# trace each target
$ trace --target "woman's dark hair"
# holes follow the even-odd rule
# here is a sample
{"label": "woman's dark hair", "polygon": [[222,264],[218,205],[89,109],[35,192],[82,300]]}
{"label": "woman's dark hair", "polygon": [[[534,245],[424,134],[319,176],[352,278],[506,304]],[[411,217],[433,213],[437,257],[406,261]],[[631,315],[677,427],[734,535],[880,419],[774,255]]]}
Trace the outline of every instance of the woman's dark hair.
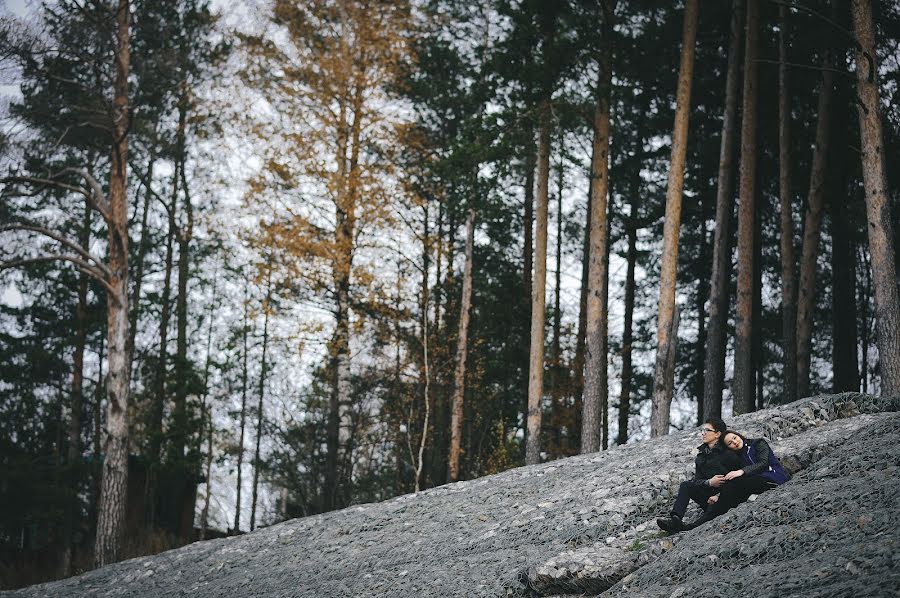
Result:
{"label": "woman's dark hair", "polygon": [[729,429],[724,432],[721,437],[721,441],[724,443],[725,436],[728,434],[733,434],[741,438],[744,444],[748,446],[748,440],[745,436],[738,432],[734,430]]}
{"label": "woman's dark hair", "polygon": [[721,441],[727,431],[727,427],[725,423],[721,418],[717,417],[711,417],[706,419],[704,423],[710,424],[716,432],[721,432],[720,441]]}

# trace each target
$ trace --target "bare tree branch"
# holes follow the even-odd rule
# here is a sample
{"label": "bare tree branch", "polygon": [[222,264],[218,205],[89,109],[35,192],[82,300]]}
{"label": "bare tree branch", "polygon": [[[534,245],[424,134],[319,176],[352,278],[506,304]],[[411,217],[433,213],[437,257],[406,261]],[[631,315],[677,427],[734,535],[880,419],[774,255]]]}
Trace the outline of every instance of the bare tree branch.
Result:
{"label": "bare tree branch", "polygon": [[31,258],[26,258],[0,262],[0,272],[6,270],[36,263],[41,263],[55,261],[67,261],[74,264],[78,270],[89,276],[104,286],[113,300],[119,303],[119,297],[117,292],[100,270],[75,256],[67,255],[50,255]]}
{"label": "bare tree branch", "polygon": [[58,242],[67,248],[77,253],[81,258],[87,262],[94,262],[96,268],[107,280],[113,276],[112,272],[104,262],[93,256],[87,251],[77,244],[58,233],[47,228],[31,224],[23,223],[14,223],[0,226],[0,233],[10,231],[20,230],[33,232],[45,236]]}

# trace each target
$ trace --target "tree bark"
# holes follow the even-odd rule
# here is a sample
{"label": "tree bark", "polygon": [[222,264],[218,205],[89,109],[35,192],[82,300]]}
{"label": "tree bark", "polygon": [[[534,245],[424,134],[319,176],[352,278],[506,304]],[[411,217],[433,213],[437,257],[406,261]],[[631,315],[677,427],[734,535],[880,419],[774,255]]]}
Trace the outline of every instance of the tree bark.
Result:
{"label": "tree bark", "polygon": [[118,560],[124,524],[128,469],[128,409],[130,366],[127,357],[127,340],[129,336],[127,168],[129,114],[128,77],[130,62],[129,39],[130,9],[128,0],[119,0],[116,14],[117,26],[115,59],[116,63],[115,94],[112,105],[113,125],[113,141],[109,190],[109,268],[112,272],[109,282],[113,290],[108,299],[108,371],[107,390],[108,410],[101,493],[94,553],[95,564],[99,567]]}
{"label": "tree bark", "polygon": [[566,410],[564,403],[562,383],[561,326],[561,279],[563,224],[563,202],[562,197],[564,185],[564,174],[562,153],[564,147],[562,130],[560,130],[559,140],[560,154],[560,160],[557,169],[557,198],[554,285],[554,300],[551,348],[550,384],[552,413],[550,426],[553,439],[550,447],[551,459],[567,456],[567,447],[563,447],[563,432],[570,433],[566,426],[565,414]]}
{"label": "tree bark", "polygon": [[721,410],[725,363],[725,351],[731,262],[729,236],[730,223],[733,207],[733,171],[734,141],[737,119],[737,101],[740,83],[739,76],[744,7],[744,0],[734,0],[732,6],[731,30],[726,81],[726,96],[719,159],[712,273],[710,288],[709,324],[707,328],[704,383],[703,418],[721,417]]}
{"label": "tree bark", "polygon": [[[87,306],[88,276],[81,272],[79,277],[75,318],[75,344],[73,354],[72,390],[68,430],[67,464],[69,469],[69,487],[72,493],[70,502],[66,507],[62,537],[62,547],[59,570],[61,576],[66,577],[71,574],[73,533],[78,505],[77,488],[80,480],[81,436],[81,428],[84,405],[84,356],[87,333]],[[80,237],[81,247],[87,252],[90,248],[92,207],[86,200]]]}
{"label": "tree bark", "polygon": [[177,161],[175,175],[181,177],[185,223],[177,231],[179,252],[178,261],[178,291],[176,303],[176,330],[175,383],[171,456],[175,463],[183,461],[188,435],[187,407],[188,376],[187,349],[188,291],[190,272],[190,245],[193,233],[193,209],[185,172],[185,133],[187,110],[186,92],[183,92],[179,105],[179,112],[176,142],[176,155]]}
{"label": "tree bark", "polygon": [[150,152],[150,157],[148,166],[142,210],[140,239],[136,259],[137,260],[133,287],[130,321],[130,331],[128,339],[128,355],[129,363],[133,362],[135,336],[140,315],[141,299],[141,292],[143,280],[146,254],[148,247],[148,219],[150,203],[153,195],[152,182],[157,150],[155,140]]}
{"label": "tree bark", "polygon": [[868,394],[869,364],[868,360],[870,345],[870,331],[872,327],[871,322],[869,306],[872,296],[872,291],[871,270],[869,261],[867,257],[865,249],[861,247],[859,252],[860,256],[860,263],[863,274],[863,283],[859,300],[862,309],[861,320],[861,329],[860,338],[862,391],[863,394]]}
{"label": "tree bark", "polygon": [[459,479],[459,469],[463,415],[467,350],[467,342],[472,290],[473,249],[474,239],[474,210],[469,210],[466,225],[466,237],[465,262],[457,339],[456,365],[454,377],[454,389],[452,401],[451,430],[451,437],[448,468],[448,480],[453,483]]}
{"label": "tree bark", "polygon": [[584,375],[586,356],[587,300],[589,281],[590,243],[590,236],[592,213],[591,197],[593,194],[591,181],[589,186],[586,210],[586,218],[582,246],[582,264],[581,281],[579,297],[579,315],[574,358],[573,357],[572,372],[573,380],[572,387],[574,416],[573,421],[573,435],[577,437],[577,443],[580,448],[580,434],[583,409]]}
{"label": "tree bark", "polygon": [[657,338],[657,350],[651,411],[651,437],[669,434],[671,396],[666,393],[666,370],[670,352],[674,351],[673,340],[670,336],[675,308],[676,274],[678,259],[678,246],[690,106],[699,5],[698,0],[686,0],[682,40],[681,59],[676,98],[676,107],[671,157],[667,187],[661,270]]}
{"label": "tree bark", "polygon": [[[175,212],[177,189],[177,176],[173,185],[172,202],[167,208],[168,212],[168,229],[167,233],[163,288],[161,298],[161,308],[159,330],[159,343],[155,377],[155,386],[148,430],[150,445],[148,453],[148,459],[151,470],[157,468],[161,461],[161,450],[163,439],[163,419],[166,396],[166,387],[168,350],[168,334],[171,312],[171,282],[174,263],[174,241],[176,229]],[[153,505],[152,495],[148,503],[152,519]]]}
{"label": "tree bark", "polygon": [[248,343],[249,321],[249,303],[248,288],[245,284],[244,295],[244,318],[242,330],[241,389],[241,403],[239,440],[237,462],[236,505],[233,529],[233,533],[239,533],[240,527],[242,485],[242,469],[245,450],[244,449],[246,422],[246,410],[248,383]]}
{"label": "tree bark", "polygon": [[734,397],[733,412],[736,415],[753,411],[755,406],[752,370],[752,353],[754,277],[754,231],[756,191],[757,109],[759,9],[757,0],[748,0],[747,5],[741,138],[740,183],[738,221],[738,270],[735,345],[735,368],[733,388]]}
{"label": "tree bark", "polygon": [[678,338],[678,332],[680,321],[681,310],[676,304],[671,324],[670,337],[671,338],[670,349],[667,355],[667,360],[665,372],[665,386],[667,395],[671,397],[674,393],[675,367],[677,354]]}
{"label": "tree bark", "polygon": [[[622,364],[621,391],[618,412],[618,425],[617,444],[621,445],[627,443],[631,391],[633,372],[632,360],[633,344],[633,320],[635,297],[635,269],[637,257],[637,221],[640,201],[639,188],[637,185],[631,192],[630,213],[626,225],[626,233],[628,241],[627,260],[627,269],[625,286],[623,336],[622,347]],[[639,139],[638,148],[638,165],[636,169],[635,182],[640,183],[640,168],[643,151],[643,139]]]}
{"label": "tree bark", "polygon": [[266,376],[268,372],[267,365],[267,351],[269,339],[268,327],[271,308],[272,286],[271,275],[271,264],[268,264],[266,297],[263,304],[263,338],[260,375],[258,393],[257,416],[254,462],[254,471],[252,487],[252,496],[250,522],[250,531],[254,530],[256,526],[256,513],[258,494],[258,486],[261,463],[261,446],[262,426],[264,418],[264,404]]}
{"label": "tree bark", "polygon": [[212,275],[213,282],[212,295],[207,314],[208,326],[201,404],[200,422],[196,444],[193,450],[197,456],[199,470],[199,461],[202,455],[202,446],[204,438],[204,432],[206,428],[208,439],[205,472],[206,490],[200,518],[200,539],[205,540],[208,529],[208,518],[211,495],[212,431],[213,433],[212,406],[208,401],[209,397],[209,374],[212,361],[213,315],[217,307],[218,273],[218,261]]}
{"label": "tree bark", "polygon": [[530,127],[527,132],[525,166],[524,220],[523,225],[524,232],[523,255],[523,285],[526,299],[530,302],[532,293],[533,247],[534,203],[534,180],[536,157],[536,151],[533,138],[533,132]]}
{"label": "tree bark", "polygon": [[898,289],[893,232],[884,163],[884,152],[878,80],[877,57],[875,50],[871,0],[852,0],[853,23],[859,48],[856,54],[857,92],[860,100],[859,113],[862,155],[862,165],[868,223],[867,227],[875,293],[875,308],[882,396],[900,395],[900,293]]}
{"label": "tree bark", "polygon": [[[705,345],[707,337],[706,324],[707,319],[706,307],[708,288],[701,279],[697,285],[696,308],[697,312],[698,340],[694,359],[697,377],[691,386],[691,391],[696,401],[696,424],[698,428],[703,422],[704,404],[705,370]],[[710,211],[709,200],[709,195],[704,193],[700,198],[700,217],[697,223],[700,242],[699,253],[700,264],[709,264],[709,236],[707,231],[708,215]]]}
{"label": "tree bark", "polygon": [[[823,69],[818,104],[818,119],[816,133],[816,142],[813,157],[803,234],[797,316],[797,376],[798,396],[802,398],[809,396],[812,332],[816,293],[816,264],[820,239],[826,182],[826,172],[830,145],[833,72]],[[826,60],[825,67],[830,68],[830,60]]]}
{"label": "tree bark", "polygon": [[855,258],[856,250],[849,222],[850,217],[846,204],[848,196],[847,187],[847,170],[845,166],[837,166],[840,172],[829,196],[832,233],[832,323],[833,331],[832,356],[833,372],[832,391],[836,393],[849,391],[858,392],[860,388],[857,355],[857,338],[856,275]]}
{"label": "tree bark", "polygon": [[794,235],[792,208],[793,203],[792,186],[792,167],[790,146],[791,140],[791,121],[787,47],[788,7],[783,4],[779,6],[779,176],[780,222],[781,233],[780,238],[782,283],[783,388],[781,402],[790,403],[797,399],[797,383],[796,289],[795,274]]}
{"label": "tree bark", "polygon": [[604,3],[599,67],[593,127],[590,194],[589,246],[586,257],[588,264],[585,312],[585,341],[586,345],[581,430],[581,453],[595,452],[601,449],[604,402],[602,397],[609,392],[605,387],[607,380],[606,340],[605,335],[608,310],[604,285],[608,271],[608,235],[607,214],[609,187],[610,100],[612,83],[613,53],[612,36],[614,25],[615,2]]}
{"label": "tree bark", "polygon": [[538,151],[534,267],[534,275],[532,287],[528,397],[526,448],[526,464],[535,464],[540,462],[540,439],[542,411],[544,362],[544,334],[546,295],[546,274],[550,147],[551,125],[551,110],[549,96],[541,102]]}

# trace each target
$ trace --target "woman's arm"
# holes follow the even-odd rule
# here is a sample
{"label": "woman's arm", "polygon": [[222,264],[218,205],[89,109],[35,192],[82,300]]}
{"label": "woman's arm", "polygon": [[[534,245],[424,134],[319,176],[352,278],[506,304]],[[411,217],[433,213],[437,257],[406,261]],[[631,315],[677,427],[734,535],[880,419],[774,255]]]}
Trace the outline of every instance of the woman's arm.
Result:
{"label": "woman's arm", "polygon": [[767,442],[763,439],[755,440],[756,457],[756,461],[742,468],[745,475],[757,475],[767,470],[769,466],[769,460],[771,453],[771,449]]}

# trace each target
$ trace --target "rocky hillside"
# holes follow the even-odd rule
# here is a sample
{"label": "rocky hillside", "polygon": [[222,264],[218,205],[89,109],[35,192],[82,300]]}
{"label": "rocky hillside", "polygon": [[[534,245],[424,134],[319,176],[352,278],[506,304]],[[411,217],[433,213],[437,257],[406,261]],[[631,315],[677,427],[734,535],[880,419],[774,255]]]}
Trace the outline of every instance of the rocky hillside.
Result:
{"label": "rocky hillside", "polygon": [[817,397],[737,418],[727,423],[748,435],[768,437],[787,467],[796,472],[792,481],[691,532],[665,537],[657,530],[653,519],[667,511],[679,481],[692,472],[692,450],[699,442],[696,430],[587,455],[508,471],[495,476],[453,484],[375,504],[356,506],[324,515],[289,521],[243,536],[198,543],[155,556],[131,560],[64,581],[27,588],[7,595],[111,597],[190,596],[194,597],[467,596],[603,595],[616,596],[900,596],[900,400],[852,394]]}

